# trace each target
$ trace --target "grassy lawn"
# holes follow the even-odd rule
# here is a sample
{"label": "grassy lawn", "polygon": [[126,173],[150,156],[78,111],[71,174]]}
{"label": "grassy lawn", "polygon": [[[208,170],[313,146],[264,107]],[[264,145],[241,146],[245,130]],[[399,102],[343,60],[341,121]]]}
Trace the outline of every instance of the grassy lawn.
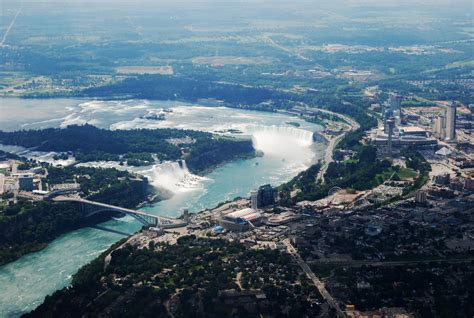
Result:
{"label": "grassy lawn", "polygon": [[397,173],[400,178],[400,179],[405,180],[415,178],[418,176],[418,172],[412,169],[408,168],[401,168],[399,172]]}
{"label": "grassy lawn", "polygon": [[387,168],[389,169],[385,169],[382,173],[376,175],[375,177],[379,184],[381,184],[387,180],[391,178],[394,173],[394,170],[391,168]]}

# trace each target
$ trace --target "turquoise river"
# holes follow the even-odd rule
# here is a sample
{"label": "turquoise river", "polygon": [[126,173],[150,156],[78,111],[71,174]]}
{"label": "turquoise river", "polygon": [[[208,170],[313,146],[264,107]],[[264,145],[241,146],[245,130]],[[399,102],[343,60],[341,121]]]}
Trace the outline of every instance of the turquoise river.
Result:
{"label": "turquoise river", "polygon": [[[100,101],[69,99],[41,100],[27,100],[12,98],[0,99],[0,130],[35,129],[50,127],[63,127],[73,124],[90,124],[109,129],[160,128],[168,127],[199,130],[230,135],[238,131],[237,136],[245,136],[252,139],[255,148],[265,154],[261,157],[231,162],[217,168],[206,176],[196,176],[188,172],[185,165],[169,162],[133,169],[149,178],[152,185],[172,193],[171,198],[143,208],[146,212],[158,215],[179,216],[186,207],[192,212],[214,207],[220,202],[232,199],[238,196],[248,196],[251,190],[260,185],[268,183],[277,185],[288,180],[322,157],[325,149],[324,145],[313,142],[312,135],[322,127],[285,114],[257,112],[219,107],[207,107],[176,102],[136,100],[120,101]],[[47,295],[68,285],[73,274],[81,267],[99,255],[112,244],[125,236],[119,233],[132,234],[142,226],[129,216],[105,222],[99,226],[116,232],[93,228],[83,228],[63,235],[52,242],[42,251],[30,254],[0,268],[0,317],[17,317],[39,305]],[[28,156],[55,163],[51,153],[32,153]],[[116,167],[116,162],[96,162],[88,164],[103,167]],[[158,114],[164,114],[166,120],[155,120]]]}

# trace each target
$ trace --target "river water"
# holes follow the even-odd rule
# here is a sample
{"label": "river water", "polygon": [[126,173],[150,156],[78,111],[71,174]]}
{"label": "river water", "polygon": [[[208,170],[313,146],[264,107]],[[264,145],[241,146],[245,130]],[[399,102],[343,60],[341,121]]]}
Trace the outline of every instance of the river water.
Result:
{"label": "river water", "polygon": [[[147,213],[170,216],[179,216],[184,208],[194,212],[213,207],[220,202],[232,199],[238,196],[248,196],[251,190],[260,185],[268,183],[277,185],[288,180],[322,157],[326,146],[312,142],[312,133],[321,127],[287,115],[240,110],[221,107],[206,107],[175,102],[134,100],[124,101],[91,101],[71,99],[45,100],[0,99],[0,130],[32,129],[63,126],[88,123],[108,129],[159,128],[174,128],[191,129],[252,138],[255,148],[263,152],[264,156],[246,160],[239,160],[225,164],[204,177],[192,175],[183,164],[169,162],[147,167],[129,169],[147,176],[155,187],[165,189],[173,194],[171,198],[143,208]],[[41,303],[45,296],[69,284],[72,276],[80,267],[88,263],[115,242],[125,236],[117,233],[133,233],[141,227],[132,217],[124,217],[105,222],[99,227],[108,229],[83,228],[66,234],[53,241],[47,248],[39,252],[30,254],[0,268],[0,317],[15,317],[33,309]],[[110,162],[98,162],[91,165],[105,167],[117,166]],[[152,119],[161,113],[165,115],[165,120]]]}

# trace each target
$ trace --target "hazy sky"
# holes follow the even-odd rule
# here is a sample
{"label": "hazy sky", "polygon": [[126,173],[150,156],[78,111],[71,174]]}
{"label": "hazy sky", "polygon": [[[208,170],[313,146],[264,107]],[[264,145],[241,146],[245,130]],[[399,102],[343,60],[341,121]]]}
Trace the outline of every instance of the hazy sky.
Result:
{"label": "hazy sky", "polygon": [[[123,3],[130,4],[148,3],[151,4],[176,3],[211,3],[215,2],[222,3],[241,3],[245,4],[250,3],[269,3],[282,2],[291,3],[286,0],[127,0],[49,0],[23,0],[24,3],[32,2],[33,3],[99,3],[115,4],[119,5]],[[350,4],[388,5],[401,5],[420,4],[443,5],[468,5],[473,6],[474,1],[468,0],[292,0],[293,3],[307,3],[316,6],[319,4],[339,4],[343,3]],[[2,0],[0,2],[9,3],[18,3],[22,0]]]}

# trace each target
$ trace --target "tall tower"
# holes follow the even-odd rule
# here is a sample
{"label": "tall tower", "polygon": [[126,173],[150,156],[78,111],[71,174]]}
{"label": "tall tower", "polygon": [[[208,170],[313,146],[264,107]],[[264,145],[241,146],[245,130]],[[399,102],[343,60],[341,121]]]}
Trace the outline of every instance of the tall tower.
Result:
{"label": "tall tower", "polygon": [[401,103],[402,97],[399,95],[395,93],[391,92],[389,95],[389,100],[390,108],[392,111],[394,117],[395,115],[395,118],[397,125],[401,125],[402,118]]}
{"label": "tall tower", "polygon": [[255,210],[257,210],[259,207],[259,194],[258,190],[255,190],[251,191],[251,208]]}
{"label": "tall tower", "polygon": [[435,125],[436,137],[440,139],[444,139],[446,134],[446,123],[445,116],[444,114],[438,116],[435,121]]}
{"label": "tall tower", "polygon": [[436,117],[432,119],[431,124],[431,128],[433,136],[437,137],[438,132],[437,128],[439,119],[440,118]]}
{"label": "tall tower", "polygon": [[392,117],[393,116],[393,112],[390,106],[388,105],[384,105],[383,112],[383,122],[384,126],[383,129],[385,133],[388,133],[388,125],[387,123],[388,119]]}
{"label": "tall tower", "polygon": [[455,141],[456,139],[456,104],[457,103],[453,102],[448,106],[446,113],[446,127],[445,134],[446,140],[451,141]]}
{"label": "tall tower", "polygon": [[401,96],[395,93],[391,92],[389,95],[389,102],[391,107],[394,111],[400,108],[401,102]]}
{"label": "tall tower", "polygon": [[387,143],[388,149],[388,155],[391,156],[392,154],[392,142],[393,134],[395,123],[395,121],[393,117],[391,117],[387,120],[388,132],[388,145]]}
{"label": "tall tower", "polygon": [[188,209],[184,209],[183,216],[184,221],[187,223],[189,223],[189,211]]}

